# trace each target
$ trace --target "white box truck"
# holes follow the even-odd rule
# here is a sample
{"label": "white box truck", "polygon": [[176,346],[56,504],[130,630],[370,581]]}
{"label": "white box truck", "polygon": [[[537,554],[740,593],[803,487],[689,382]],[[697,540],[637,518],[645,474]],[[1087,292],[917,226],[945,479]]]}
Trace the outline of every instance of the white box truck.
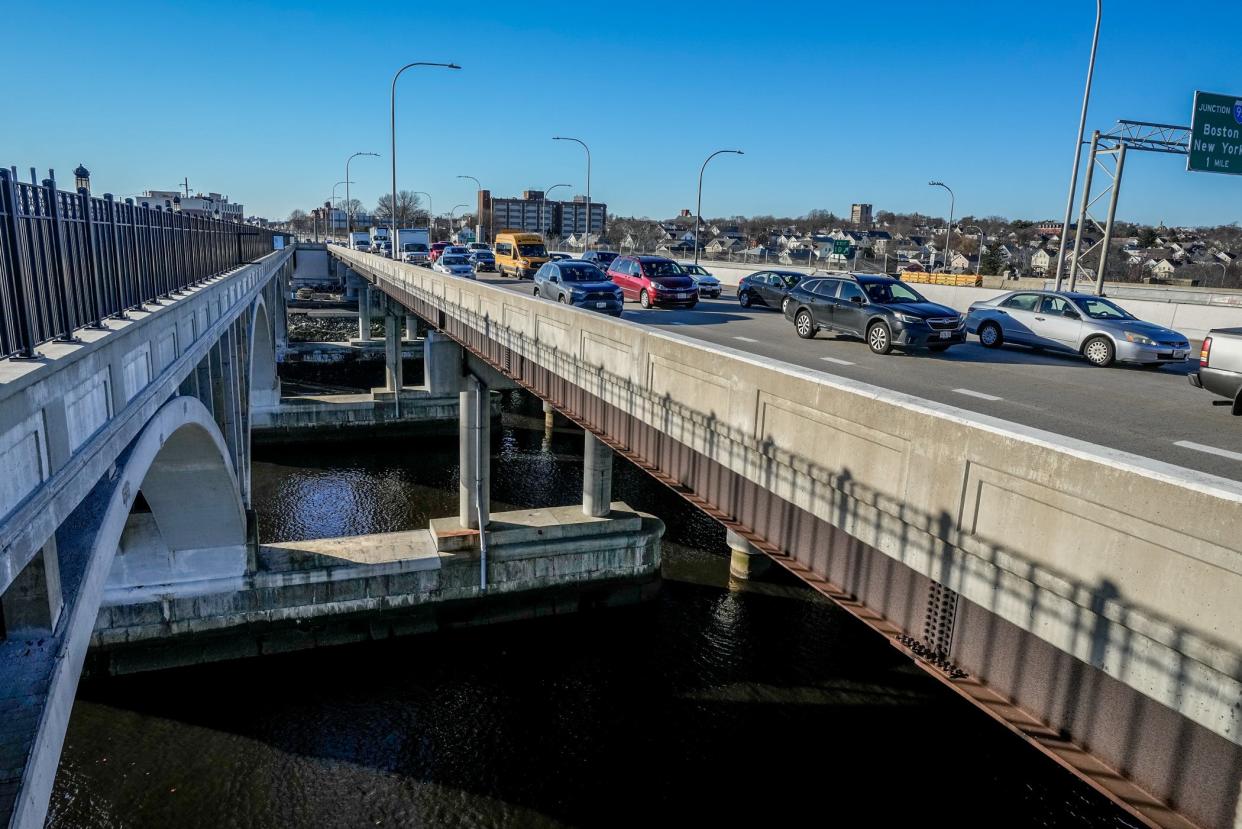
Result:
{"label": "white box truck", "polygon": [[370,249],[371,240],[369,232],[363,231],[354,231],[349,234],[349,247],[354,250],[366,251]]}
{"label": "white box truck", "polygon": [[371,253],[387,253],[391,250],[390,245],[391,241],[388,227],[377,226],[370,228]]}
{"label": "white box truck", "polygon": [[422,264],[427,262],[429,251],[429,228],[403,228],[397,230],[397,249],[400,253],[402,260],[409,263]]}

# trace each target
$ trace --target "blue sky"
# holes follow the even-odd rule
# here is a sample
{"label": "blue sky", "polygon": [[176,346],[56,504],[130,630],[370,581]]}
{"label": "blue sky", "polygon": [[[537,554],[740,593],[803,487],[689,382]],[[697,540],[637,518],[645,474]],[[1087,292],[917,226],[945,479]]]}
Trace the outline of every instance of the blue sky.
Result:
{"label": "blue sky", "polygon": [[[945,194],[925,182],[942,178],[957,191],[958,214],[1061,217],[1094,13],[1091,0],[1050,0],[1037,4],[987,2],[851,4],[822,2],[675,4],[574,2],[430,4],[372,4],[219,0],[209,3],[13,3],[5,11],[4,77],[21,81],[6,84],[0,164],[56,169],[63,182],[80,160],[92,170],[95,190],[120,194],[174,186],[186,175],[194,189],[219,191],[245,203],[248,212],[277,218],[327,200],[350,152],[368,149],[385,157],[355,159],[353,194],[371,206],[389,182],[388,97],[392,71],[409,60],[456,61],[463,71],[409,70],[398,87],[398,186],[432,193],[437,214],[474,199],[473,184],[454,175],[471,174],[502,196],[565,181],[585,190],[584,154],[579,146],[550,140],[554,134],[576,135],[592,145],[592,196],[617,214],[665,217],[694,206],[698,167],[711,150],[737,146],[747,155],[717,157],[705,177],[703,215],[759,214],[800,215],[815,207],[845,213],[854,200],[893,210],[946,214]],[[1153,0],[1107,0],[1089,127],[1108,128],[1119,118],[1186,124],[1194,89],[1242,94],[1237,32],[1242,31],[1242,2],[1199,0],[1176,8]],[[1242,220],[1242,177],[1186,173],[1181,157],[1131,154],[1118,215],[1133,220],[1187,225]]]}

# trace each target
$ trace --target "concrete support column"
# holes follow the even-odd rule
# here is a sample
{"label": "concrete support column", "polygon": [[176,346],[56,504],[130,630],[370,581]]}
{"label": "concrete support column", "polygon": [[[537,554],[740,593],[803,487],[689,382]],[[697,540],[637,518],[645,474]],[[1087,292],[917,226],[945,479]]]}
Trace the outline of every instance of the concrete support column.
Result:
{"label": "concrete support column", "polygon": [[398,316],[388,313],[384,318],[385,322],[385,386],[388,391],[399,392],[403,383],[402,360],[402,339]]}
{"label": "concrete support column", "polygon": [[593,517],[606,517],[611,513],[612,487],[613,453],[611,449],[592,433],[585,431],[583,481],[583,511],[585,515]]}
{"label": "concrete support column", "polygon": [[470,377],[464,390],[459,392],[459,523],[465,529],[483,529],[489,524],[490,462],[490,396],[487,386],[474,377]]}
{"label": "concrete support column", "polygon": [[54,630],[63,605],[63,600],[56,543],[52,537],[16,577],[0,599],[3,610],[6,634],[9,638],[28,639],[51,635]]}
{"label": "concrete support column", "polygon": [[730,565],[730,575],[735,578],[745,580],[754,578],[762,574],[770,567],[771,561],[765,554],[754,548],[746,538],[728,529],[726,540],[731,550]]}
{"label": "concrete support column", "polygon": [[417,315],[407,314],[405,317],[405,339],[412,342],[418,338],[418,325],[419,321]]}
{"label": "concrete support column", "polygon": [[358,340],[369,341],[371,337],[371,287],[367,283],[359,287],[358,296],[358,307],[359,327]]}

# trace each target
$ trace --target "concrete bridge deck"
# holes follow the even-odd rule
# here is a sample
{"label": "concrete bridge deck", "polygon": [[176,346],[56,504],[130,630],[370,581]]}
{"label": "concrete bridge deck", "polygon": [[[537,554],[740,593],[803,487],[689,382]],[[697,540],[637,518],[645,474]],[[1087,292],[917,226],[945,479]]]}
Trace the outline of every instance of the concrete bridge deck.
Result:
{"label": "concrete bridge deck", "polygon": [[[695,324],[664,330],[536,299],[523,293],[341,249],[331,253],[499,371],[526,386],[765,552],[800,574],[945,677],[970,676],[1022,713],[1013,726],[1051,756],[1063,758],[1066,744],[1091,760],[1078,771],[1149,825],[1186,825],[1184,816],[1213,828],[1236,824],[1242,767],[1242,545],[1242,483],[975,411],[912,395],[783,361],[757,336],[727,347],[696,336]],[[1084,369],[1103,382],[1131,375]],[[1118,793],[1127,777],[1146,788]],[[1043,733],[1016,723],[1046,723]]]}

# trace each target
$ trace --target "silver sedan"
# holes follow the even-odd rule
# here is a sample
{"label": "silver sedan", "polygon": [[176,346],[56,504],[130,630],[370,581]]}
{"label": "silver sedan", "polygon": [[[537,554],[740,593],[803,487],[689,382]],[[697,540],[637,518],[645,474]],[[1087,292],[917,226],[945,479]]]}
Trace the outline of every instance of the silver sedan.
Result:
{"label": "silver sedan", "polygon": [[1184,362],[1188,357],[1190,345],[1186,337],[1175,331],[1139,319],[1104,297],[1078,293],[1047,291],[1017,291],[972,304],[966,318],[967,331],[977,335],[984,346],[994,348],[1009,343],[1081,354],[1092,365],[1103,367],[1118,361],[1154,365]]}

